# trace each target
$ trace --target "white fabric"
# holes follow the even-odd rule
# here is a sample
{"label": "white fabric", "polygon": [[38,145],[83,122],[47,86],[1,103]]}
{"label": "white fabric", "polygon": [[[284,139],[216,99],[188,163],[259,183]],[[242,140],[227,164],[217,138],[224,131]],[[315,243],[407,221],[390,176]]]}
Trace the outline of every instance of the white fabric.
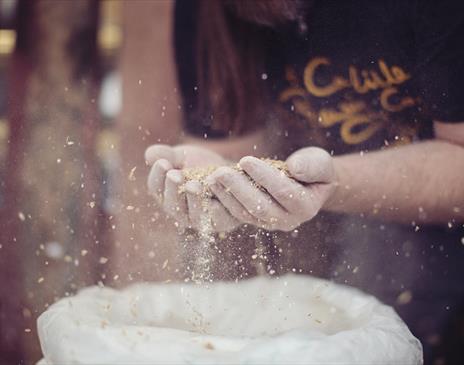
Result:
{"label": "white fabric", "polygon": [[38,327],[40,340],[44,356],[43,365],[68,364],[311,364],[422,364],[422,347],[393,309],[353,288],[306,276],[287,275],[273,279],[260,277],[235,283],[215,283],[207,287],[190,284],[137,284],[120,291],[108,288],[91,287],[83,290],[75,296],[58,301],[38,318]]}

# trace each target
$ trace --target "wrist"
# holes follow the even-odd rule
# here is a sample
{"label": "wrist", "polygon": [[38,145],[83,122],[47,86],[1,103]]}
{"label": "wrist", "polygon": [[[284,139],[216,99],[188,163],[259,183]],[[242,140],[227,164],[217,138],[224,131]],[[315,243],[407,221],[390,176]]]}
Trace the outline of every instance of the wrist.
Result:
{"label": "wrist", "polygon": [[341,165],[339,160],[335,156],[332,160],[334,173],[333,174],[333,180],[330,184],[332,185],[332,189],[327,199],[323,205],[322,209],[329,211],[336,211],[338,206],[340,205],[341,178],[342,173],[341,170]]}

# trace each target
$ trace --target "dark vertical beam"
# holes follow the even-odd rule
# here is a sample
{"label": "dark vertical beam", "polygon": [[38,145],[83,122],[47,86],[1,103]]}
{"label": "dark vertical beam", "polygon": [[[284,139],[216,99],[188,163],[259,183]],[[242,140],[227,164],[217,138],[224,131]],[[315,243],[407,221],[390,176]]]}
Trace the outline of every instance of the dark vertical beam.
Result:
{"label": "dark vertical beam", "polygon": [[56,299],[81,287],[96,282],[98,271],[100,214],[96,207],[99,201],[99,170],[94,151],[99,122],[96,104],[99,71],[96,50],[97,2],[89,0],[69,1],[40,0],[36,1],[20,1],[20,16],[18,48],[14,57],[9,101],[11,130],[5,186],[6,201],[0,212],[2,228],[0,232],[2,248],[0,252],[0,329],[1,335],[0,362],[11,364],[36,362],[40,356],[35,323],[37,316]]}
{"label": "dark vertical beam", "polygon": [[[11,364],[20,364],[23,357],[23,344],[22,340],[26,330],[25,317],[22,311],[24,295],[23,289],[24,275],[21,263],[20,220],[18,216],[17,205],[21,195],[20,183],[20,171],[18,167],[22,165],[24,156],[22,149],[23,142],[27,137],[27,131],[25,127],[25,102],[27,91],[27,86],[31,73],[33,60],[30,36],[35,33],[36,25],[32,16],[34,9],[33,4],[25,1],[19,3],[17,12],[16,27],[17,38],[16,49],[8,66],[8,77],[7,114],[10,132],[9,136],[5,170],[5,178],[3,182],[4,199],[3,206],[0,206],[0,290],[0,363]],[[30,313],[26,312],[26,317]]]}

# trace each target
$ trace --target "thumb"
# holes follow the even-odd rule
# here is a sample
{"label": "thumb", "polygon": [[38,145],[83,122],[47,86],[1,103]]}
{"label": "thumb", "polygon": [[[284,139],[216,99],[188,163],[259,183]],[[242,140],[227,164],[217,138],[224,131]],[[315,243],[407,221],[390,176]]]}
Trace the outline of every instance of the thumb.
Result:
{"label": "thumb", "polygon": [[326,151],[320,148],[313,147],[309,147],[298,150],[289,157],[286,162],[290,175],[301,182],[312,183],[328,183],[334,181],[335,173],[332,158]]}

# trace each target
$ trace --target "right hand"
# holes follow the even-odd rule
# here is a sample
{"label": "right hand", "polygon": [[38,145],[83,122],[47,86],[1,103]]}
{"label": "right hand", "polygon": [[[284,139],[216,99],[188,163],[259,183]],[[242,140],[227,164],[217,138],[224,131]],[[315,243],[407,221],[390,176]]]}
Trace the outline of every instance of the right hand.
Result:
{"label": "right hand", "polygon": [[[185,183],[182,169],[188,168],[212,166],[223,166],[229,163],[218,154],[206,148],[190,145],[169,146],[160,144],[149,146],[145,153],[145,161],[152,167],[148,177],[148,189],[165,212],[175,220],[177,226],[182,230],[186,228],[201,229],[202,217],[205,213],[202,203],[202,198],[203,187],[199,181],[188,181],[185,185],[185,192],[179,192],[179,188]],[[214,230],[220,232],[230,231],[241,224],[226,209],[219,201],[209,198],[208,207]]]}

